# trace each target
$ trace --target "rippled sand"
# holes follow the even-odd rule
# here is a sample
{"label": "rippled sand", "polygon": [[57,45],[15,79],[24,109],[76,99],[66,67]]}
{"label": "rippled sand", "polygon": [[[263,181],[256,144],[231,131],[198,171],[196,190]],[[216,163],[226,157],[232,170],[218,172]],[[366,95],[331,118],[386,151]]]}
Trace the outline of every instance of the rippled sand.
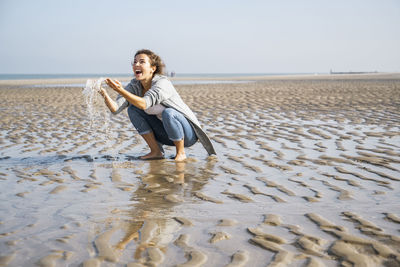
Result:
{"label": "rippled sand", "polygon": [[[211,266],[400,266],[400,75],[370,75],[366,76],[304,77],[257,79],[250,83],[199,85],[177,85],[181,95],[197,114],[215,144],[219,157],[208,157],[199,143],[188,150],[189,159],[184,163],[175,163],[172,159],[141,161],[136,158],[147,151],[143,142],[132,128],[126,114],[115,116],[106,124],[110,115],[99,102],[95,119],[89,119],[81,88],[32,87],[16,83],[0,85],[1,104],[0,169],[0,266]],[[168,157],[174,156],[174,149],[166,149]]]}

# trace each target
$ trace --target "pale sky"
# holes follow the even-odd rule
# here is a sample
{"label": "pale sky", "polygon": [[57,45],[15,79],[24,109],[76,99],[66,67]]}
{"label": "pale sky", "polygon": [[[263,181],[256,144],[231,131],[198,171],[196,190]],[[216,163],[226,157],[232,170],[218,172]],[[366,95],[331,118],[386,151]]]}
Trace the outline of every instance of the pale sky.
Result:
{"label": "pale sky", "polygon": [[96,73],[131,73],[130,60],[135,51],[142,48],[148,48],[159,54],[165,62],[168,70],[180,73],[327,73],[331,68],[335,71],[367,71],[400,72],[400,0],[258,0],[203,0],[199,1],[183,0],[148,0],[0,0],[0,74],[21,73],[27,74]]}

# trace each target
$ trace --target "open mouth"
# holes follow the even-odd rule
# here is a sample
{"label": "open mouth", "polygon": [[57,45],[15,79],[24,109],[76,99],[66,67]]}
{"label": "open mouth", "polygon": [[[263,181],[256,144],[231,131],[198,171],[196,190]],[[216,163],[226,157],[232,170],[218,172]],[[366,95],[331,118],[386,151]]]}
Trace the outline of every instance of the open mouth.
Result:
{"label": "open mouth", "polygon": [[141,70],[137,70],[136,69],[135,74],[138,75],[142,74],[142,71]]}

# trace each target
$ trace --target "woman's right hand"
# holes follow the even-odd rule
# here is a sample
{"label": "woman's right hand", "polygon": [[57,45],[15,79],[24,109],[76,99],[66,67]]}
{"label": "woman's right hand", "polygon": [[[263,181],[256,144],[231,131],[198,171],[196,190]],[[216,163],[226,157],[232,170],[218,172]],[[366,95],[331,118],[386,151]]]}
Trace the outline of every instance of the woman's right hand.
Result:
{"label": "woman's right hand", "polygon": [[118,107],[115,101],[112,100],[108,94],[108,93],[105,88],[100,88],[100,90],[98,91],[100,95],[102,95],[103,98],[106,105],[110,110],[112,112],[116,112],[118,108]]}
{"label": "woman's right hand", "polygon": [[104,98],[106,96],[107,92],[104,88],[100,88],[100,90],[98,91],[100,95],[102,95]]}

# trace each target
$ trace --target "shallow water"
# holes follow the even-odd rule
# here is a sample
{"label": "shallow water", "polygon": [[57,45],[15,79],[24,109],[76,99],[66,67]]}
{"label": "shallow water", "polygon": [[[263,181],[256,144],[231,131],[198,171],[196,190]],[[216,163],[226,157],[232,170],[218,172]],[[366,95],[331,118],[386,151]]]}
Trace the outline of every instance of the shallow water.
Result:
{"label": "shallow water", "polygon": [[[219,157],[208,157],[199,143],[186,150],[189,157],[186,163],[176,163],[172,160],[141,161],[137,158],[147,151],[143,141],[137,136],[125,114],[111,117],[108,125],[109,139],[94,138],[81,88],[67,88],[60,93],[58,88],[42,88],[0,89],[3,102],[0,107],[4,113],[1,119],[0,154],[1,211],[0,224],[0,264],[11,266],[43,265],[100,266],[212,266],[259,266],[278,264],[285,266],[335,266],[339,265],[376,266],[400,264],[400,183],[400,92],[400,80],[354,80],[269,81],[245,84],[185,85],[177,87],[187,104],[192,107],[212,139]],[[174,156],[174,148],[166,148],[167,156]],[[99,124],[98,134],[106,134],[106,129]],[[99,111],[105,106],[99,102],[94,104]]]}

